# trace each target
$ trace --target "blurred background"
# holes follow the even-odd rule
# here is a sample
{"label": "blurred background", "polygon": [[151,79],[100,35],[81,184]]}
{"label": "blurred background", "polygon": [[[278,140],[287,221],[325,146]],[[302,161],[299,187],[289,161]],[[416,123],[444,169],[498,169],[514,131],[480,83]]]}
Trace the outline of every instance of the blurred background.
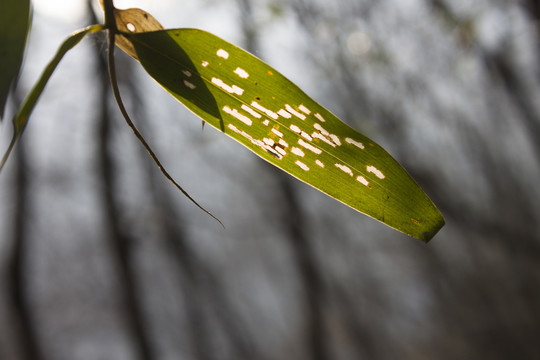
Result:
{"label": "blurred background", "polygon": [[[102,35],[90,36],[66,56],[48,86],[15,153],[0,177],[0,360],[171,359],[210,360],[237,359],[264,360],[433,359],[540,359],[540,71],[539,2],[532,0],[239,0],[115,1],[118,8],[141,7],[153,14],[165,27],[193,27],[205,29],[256,54],[291,79],[330,111],[386,148],[406,168],[441,210],[448,223],[428,245],[388,228],[280,172],[213,128],[206,127],[143,73],[136,62],[117,51],[122,94],[130,113],[170,173],[191,195],[225,224],[225,229],[180,194],[159,172],[120,117],[109,88],[104,59],[106,44]],[[27,93],[64,38],[75,29],[100,20],[99,7],[85,0],[37,0],[25,66],[8,115]],[[0,145],[5,149],[12,131],[9,120],[1,124]]]}

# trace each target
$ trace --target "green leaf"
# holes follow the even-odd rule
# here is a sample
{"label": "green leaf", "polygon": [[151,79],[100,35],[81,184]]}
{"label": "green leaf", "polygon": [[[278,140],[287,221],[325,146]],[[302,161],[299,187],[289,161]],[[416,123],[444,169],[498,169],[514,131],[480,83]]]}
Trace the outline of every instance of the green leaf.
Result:
{"label": "green leaf", "polygon": [[49,63],[43,72],[37,83],[34,86],[25,100],[22,106],[13,119],[14,133],[9,146],[0,162],[0,171],[1,171],[18,139],[22,134],[28,122],[29,118],[39,99],[45,87],[56,68],[66,53],[80,42],[87,34],[99,31],[103,29],[103,25],[93,25],[76,32],[70,36],[62,43],[54,57]]}
{"label": "green leaf", "polygon": [[31,19],[30,0],[1,0],[0,5],[0,70],[0,120],[2,119],[7,98],[9,91],[15,84],[22,62],[27,38],[30,26]]}
{"label": "green leaf", "polygon": [[351,207],[376,219],[391,227],[424,241],[429,241],[445,223],[443,217],[428,197],[409,175],[383,148],[344,123],[309,97],[293,83],[271,67],[247,52],[207,32],[193,29],[173,29],[161,31],[124,34],[133,45],[138,59],[148,73],[170,93],[202,119],[242,144],[262,158],[308,184]]}

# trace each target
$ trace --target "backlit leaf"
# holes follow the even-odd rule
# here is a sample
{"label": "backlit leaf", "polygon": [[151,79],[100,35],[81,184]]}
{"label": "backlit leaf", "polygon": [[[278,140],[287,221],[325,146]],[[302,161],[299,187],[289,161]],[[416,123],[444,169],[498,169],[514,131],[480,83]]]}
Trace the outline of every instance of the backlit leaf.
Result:
{"label": "backlit leaf", "polygon": [[83,39],[85,35],[102,30],[104,26],[98,25],[93,25],[76,32],[67,38],[61,45],[53,58],[44,70],[41,76],[26,98],[22,106],[14,117],[13,120],[13,136],[8,148],[0,161],[0,171],[3,168],[14,146],[26,127],[30,116],[36,105],[45,87],[56,68],[66,53],[75,46]]}
{"label": "backlit leaf", "polygon": [[124,37],[121,33],[149,32],[149,31],[164,30],[163,26],[150,14],[143,10],[138,8],[132,8],[123,10],[114,9],[115,20],[117,29],[120,33],[115,36],[115,44],[128,54],[136,59],[137,57],[135,51],[131,42]]}
{"label": "backlit leaf", "polygon": [[193,29],[173,29],[161,31],[124,34],[132,44],[138,59],[148,73],[170,93],[202,119],[244,145],[262,158],[310,185],[353,208],[411,236],[428,242],[444,224],[444,219],[434,204],[403,168],[380,146],[344,123],[309,97],[294,84],[268,65],[247,52],[207,32]]}

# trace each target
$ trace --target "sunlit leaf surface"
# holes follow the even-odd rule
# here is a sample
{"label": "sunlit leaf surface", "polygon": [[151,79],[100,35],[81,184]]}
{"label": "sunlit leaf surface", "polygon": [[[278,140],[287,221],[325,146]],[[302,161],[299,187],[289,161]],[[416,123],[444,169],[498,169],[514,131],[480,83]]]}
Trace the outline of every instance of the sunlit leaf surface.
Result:
{"label": "sunlit leaf surface", "polygon": [[30,0],[1,0],[0,3],[0,119],[2,118],[7,97],[10,89],[17,77],[22,63],[25,46],[30,25],[31,14],[30,13]]}
{"label": "sunlit leaf surface", "polygon": [[242,144],[264,159],[299,179],[351,207],[411,236],[427,241],[444,225],[443,217],[428,197],[402,167],[381,147],[344,123],[309,97],[294,84],[268,65],[245,51],[207,32],[193,29],[176,29],[161,31],[136,33],[136,29],[132,29],[133,33],[124,35],[132,42],[138,59],[149,74],[169,92],[201,118]]}

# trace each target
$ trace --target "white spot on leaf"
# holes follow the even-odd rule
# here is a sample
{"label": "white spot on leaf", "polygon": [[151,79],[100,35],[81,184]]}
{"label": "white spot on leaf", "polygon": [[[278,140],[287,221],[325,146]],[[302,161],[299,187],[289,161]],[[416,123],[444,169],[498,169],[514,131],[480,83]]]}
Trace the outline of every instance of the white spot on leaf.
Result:
{"label": "white spot on leaf", "polygon": [[323,168],[325,167],[324,162],[323,164],[320,160],[316,160],[315,162],[319,167]]}
{"label": "white spot on leaf", "polygon": [[244,91],[245,90],[241,88],[236,85],[232,85],[233,93],[240,95],[242,95]]}
{"label": "white spot on leaf", "polygon": [[293,124],[291,124],[290,127],[290,129],[294,132],[298,134],[301,134],[302,130],[297,126]]}
{"label": "white spot on leaf", "polygon": [[193,91],[196,87],[197,86],[187,80],[183,80],[184,85]]}
{"label": "white spot on leaf", "polygon": [[312,137],[317,138],[324,141],[325,142],[334,147],[342,145],[341,144],[341,142],[338,136],[334,134],[331,134],[319,124],[317,123],[316,123],[312,126],[320,132],[318,133],[314,133],[313,132]]}
{"label": "white spot on leaf", "polygon": [[251,104],[253,107],[261,111],[267,115],[268,116],[275,120],[277,120],[279,116],[274,112],[266,108],[255,101],[254,100]]}
{"label": "white spot on leaf", "polygon": [[321,154],[322,152],[320,149],[306,142],[302,139],[299,139],[298,141],[299,145],[300,145],[316,154]]}
{"label": "white spot on leaf", "polygon": [[341,170],[347,174],[351,176],[353,176],[353,172],[352,171],[348,166],[336,163],[335,166],[339,168]]}
{"label": "white spot on leaf", "polygon": [[330,133],[319,124],[317,123],[316,123],[313,125],[315,129],[319,130],[321,133],[321,134],[325,135],[329,135]]}
{"label": "white spot on leaf", "polygon": [[365,186],[368,186],[369,184],[369,183],[363,176],[359,176],[355,179]]}
{"label": "white spot on leaf", "polygon": [[329,135],[331,139],[336,145],[341,146],[341,142],[338,136],[334,134],[331,134]]}
{"label": "white spot on leaf", "polygon": [[305,154],[301,149],[296,147],[292,147],[291,150],[292,153],[298,156],[303,157],[305,156]]}
{"label": "white spot on leaf", "polygon": [[287,154],[285,150],[282,148],[278,146],[275,146],[275,150],[281,154],[283,156],[285,156]]}
{"label": "white spot on leaf", "polygon": [[267,119],[262,122],[264,124],[262,125],[268,126],[270,123],[271,122]]}
{"label": "white spot on leaf", "polygon": [[273,139],[267,138],[263,138],[263,142],[268,145],[271,146],[273,146],[275,143]]}
{"label": "white spot on leaf", "polygon": [[289,147],[289,145],[285,140],[281,139],[280,138],[279,143],[280,145],[284,147]]}
{"label": "white spot on leaf", "polygon": [[288,104],[286,104],[285,107],[286,110],[293,115],[301,119],[301,120],[305,120],[306,118],[307,117],[303,114],[297,111]]}
{"label": "white spot on leaf", "polygon": [[303,105],[300,105],[299,108],[299,110],[303,112],[308,115],[311,114],[311,111]]}
{"label": "white spot on leaf", "polygon": [[249,76],[249,74],[243,69],[239,67],[237,67],[234,71],[234,73],[238,75],[240,77],[244,79],[247,79]]}
{"label": "white spot on leaf", "polygon": [[336,144],[334,143],[329,139],[325,136],[320,133],[315,132],[311,135],[314,139],[315,138],[319,139],[323,141],[329,145],[333,146],[331,147],[336,147]]}
{"label": "white spot on leaf", "polygon": [[370,165],[366,167],[367,171],[374,174],[376,176],[381,179],[384,179],[385,177],[385,175],[379,170],[375,167]]}
{"label": "white spot on leaf", "polygon": [[307,133],[305,131],[301,131],[300,135],[306,139],[306,140],[311,141],[314,139]]}
{"label": "white spot on leaf", "polygon": [[281,109],[276,113],[279,115],[285,118],[289,119],[293,116],[290,113],[283,109]]}
{"label": "white spot on leaf", "polygon": [[325,122],[326,121],[322,116],[321,114],[317,113],[315,113],[314,116],[319,120],[322,122]]}
{"label": "white spot on leaf", "polygon": [[207,67],[209,64],[209,62],[207,61],[202,61],[201,65],[204,67]]}
{"label": "white spot on leaf", "polygon": [[267,144],[263,141],[255,139],[249,134],[244,131],[240,130],[233,124],[228,124],[228,128],[239,134],[247,139],[253,144],[257,146],[266,151],[278,159],[281,160],[286,153],[284,150],[278,147],[275,149],[271,146]]}
{"label": "white spot on leaf", "polygon": [[229,53],[223,49],[219,49],[217,52],[217,56],[221,57],[225,59],[228,59],[229,55]]}
{"label": "white spot on leaf", "polygon": [[252,120],[246,116],[240,113],[239,113],[237,109],[231,109],[231,108],[227,106],[223,106],[223,111],[227,113],[246,124],[246,125],[251,126],[252,124]]}
{"label": "white spot on leaf", "polygon": [[307,165],[302,162],[298,160],[294,163],[298,166],[305,171],[309,171],[310,169]]}
{"label": "white spot on leaf", "polygon": [[192,76],[192,73],[190,71],[186,70],[182,70],[182,72],[185,76],[190,77]]}
{"label": "white spot on leaf", "polygon": [[365,147],[362,142],[358,142],[350,138],[346,138],[345,140],[346,142],[355,146],[361,149],[365,149]]}
{"label": "white spot on leaf", "polygon": [[243,110],[247,112],[254,117],[258,119],[262,117],[262,115],[261,115],[250,107],[248,105],[244,104],[241,107]]}
{"label": "white spot on leaf", "polygon": [[271,131],[276,135],[281,138],[282,136],[283,138],[283,133],[282,133],[276,129],[274,128],[272,128]]}
{"label": "white spot on leaf", "polygon": [[212,84],[213,83],[224,90],[230,93],[233,93],[238,95],[242,95],[244,91],[245,90],[235,85],[231,86],[223,82],[224,81],[218,78],[214,77],[211,80]]}

